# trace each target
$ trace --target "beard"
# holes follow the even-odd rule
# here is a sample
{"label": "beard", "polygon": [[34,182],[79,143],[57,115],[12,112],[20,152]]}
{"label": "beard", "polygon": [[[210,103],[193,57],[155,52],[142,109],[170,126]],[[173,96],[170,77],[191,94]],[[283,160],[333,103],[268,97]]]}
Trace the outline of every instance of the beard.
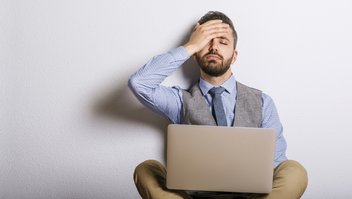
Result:
{"label": "beard", "polygon": [[[233,57],[229,58],[230,59],[225,59],[220,55],[215,52],[210,51],[210,52],[201,57],[202,56],[196,55],[196,59],[202,71],[211,76],[217,77],[222,75],[230,68],[232,60]],[[221,59],[217,61],[215,60],[213,60],[207,61],[207,56],[209,55],[215,55],[219,57]]]}

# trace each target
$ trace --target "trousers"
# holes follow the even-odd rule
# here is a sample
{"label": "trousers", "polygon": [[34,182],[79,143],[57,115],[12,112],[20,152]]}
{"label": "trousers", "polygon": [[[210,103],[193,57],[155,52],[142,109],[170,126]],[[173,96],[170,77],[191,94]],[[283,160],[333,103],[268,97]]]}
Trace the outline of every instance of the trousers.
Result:
{"label": "trousers", "polygon": [[188,195],[186,191],[178,190],[169,190],[166,186],[166,169],[161,163],[155,160],[146,160],[137,166],[134,173],[134,181],[140,196],[144,199],[196,199],[200,198],[229,199],[243,198],[252,199],[299,199],[305,191],[308,184],[308,176],[304,167],[296,161],[292,160],[287,160],[283,162],[274,169],[273,184],[272,192],[268,194],[252,194],[244,193],[222,194],[211,196],[194,196]]}

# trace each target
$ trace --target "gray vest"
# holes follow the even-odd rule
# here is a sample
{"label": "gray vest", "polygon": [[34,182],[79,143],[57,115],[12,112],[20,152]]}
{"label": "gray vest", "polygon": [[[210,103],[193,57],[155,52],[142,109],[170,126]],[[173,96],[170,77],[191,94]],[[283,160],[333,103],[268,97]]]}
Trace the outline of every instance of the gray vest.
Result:
{"label": "gray vest", "polygon": [[[262,121],[262,93],[261,91],[244,85],[238,82],[236,82],[237,91],[235,108],[234,113],[234,126],[239,127],[261,127]],[[198,82],[188,90],[182,90],[183,98],[183,107],[182,120],[181,118],[183,124],[204,125],[216,125],[215,120],[204,97],[201,92]]]}

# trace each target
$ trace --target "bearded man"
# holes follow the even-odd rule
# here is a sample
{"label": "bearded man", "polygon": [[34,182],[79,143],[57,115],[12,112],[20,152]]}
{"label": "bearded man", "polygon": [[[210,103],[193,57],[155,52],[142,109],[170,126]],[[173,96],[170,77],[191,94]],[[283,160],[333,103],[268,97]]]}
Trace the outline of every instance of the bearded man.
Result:
{"label": "bearded man", "polygon": [[[198,125],[209,125],[264,128],[274,128],[276,132],[276,140],[274,166],[273,188],[271,193],[267,194],[232,193],[224,194],[220,197],[207,195],[206,198],[257,198],[296,199],[302,196],[307,186],[308,181],[306,171],[302,165],[293,160],[288,160],[286,156],[286,149],[287,145],[283,133],[283,129],[273,100],[266,94],[259,90],[247,86],[237,81],[231,70],[231,65],[236,61],[237,55],[236,47],[237,39],[237,33],[231,20],[223,13],[216,11],[210,11],[200,19],[194,28],[189,40],[186,44],[163,54],[154,57],[130,78],[129,85],[136,96],[143,104],[165,117],[172,123]],[[188,192],[181,190],[170,190],[166,188],[165,182],[166,170],[162,164],[154,160],[146,160],[136,167],[134,175],[135,184],[142,198],[166,199],[171,198],[203,198],[195,192]],[[165,79],[191,57],[195,57],[200,68],[200,76],[199,81],[186,91],[178,86],[168,87],[160,85]],[[221,95],[221,99],[223,106],[222,116],[221,120],[216,116],[212,107],[215,92]]]}

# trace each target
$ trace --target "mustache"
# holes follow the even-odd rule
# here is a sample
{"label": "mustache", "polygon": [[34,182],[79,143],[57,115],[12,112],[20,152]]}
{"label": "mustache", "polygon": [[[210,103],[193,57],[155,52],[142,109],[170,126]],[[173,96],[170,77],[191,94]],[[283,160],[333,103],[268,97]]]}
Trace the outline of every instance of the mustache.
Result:
{"label": "mustache", "polygon": [[207,53],[207,55],[206,53],[204,57],[208,56],[209,55],[214,55],[218,56],[222,59],[224,58],[219,54],[217,52],[211,51]]}

